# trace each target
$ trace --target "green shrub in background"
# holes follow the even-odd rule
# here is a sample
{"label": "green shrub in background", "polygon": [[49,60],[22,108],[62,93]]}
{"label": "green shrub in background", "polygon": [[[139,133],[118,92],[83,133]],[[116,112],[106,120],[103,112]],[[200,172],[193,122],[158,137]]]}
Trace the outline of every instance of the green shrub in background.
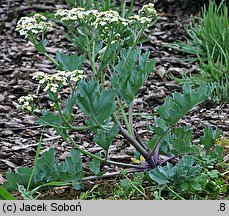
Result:
{"label": "green shrub in background", "polygon": [[224,0],[218,7],[214,1],[210,0],[208,8],[205,5],[202,11],[202,17],[193,19],[193,25],[186,27],[186,31],[189,36],[186,43],[184,42],[177,42],[171,45],[173,48],[186,53],[192,54],[194,57],[187,60],[192,61],[198,61],[200,73],[192,77],[185,75],[182,77],[184,78],[178,81],[182,83],[188,82],[194,85],[198,85],[204,81],[214,84],[216,87],[212,97],[213,100],[217,102],[229,102],[229,34],[229,30],[228,9]]}

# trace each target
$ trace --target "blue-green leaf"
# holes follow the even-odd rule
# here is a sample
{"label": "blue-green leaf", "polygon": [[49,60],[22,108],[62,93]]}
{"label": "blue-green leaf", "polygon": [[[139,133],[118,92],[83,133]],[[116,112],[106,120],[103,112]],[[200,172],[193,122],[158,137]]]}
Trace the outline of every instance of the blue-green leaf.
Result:
{"label": "blue-green leaf", "polygon": [[150,53],[148,52],[141,54],[141,50],[137,49],[133,51],[130,50],[132,49],[122,49],[120,53],[120,59],[118,63],[115,67],[115,71],[112,75],[111,80],[112,87],[116,90],[117,94],[123,99],[124,99],[127,104],[131,103],[138,92],[140,88],[148,77],[149,73],[153,71],[155,67],[155,60],[153,60],[149,61],[149,57]]}
{"label": "blue-green leaf", "polygon": [[174,174],[175,176],[175,170],[172,164],[168,163],[167,164],[167,165],[163,167],[160,167],[160,166],[154,169],[149,172],[149,176],[152,180],[156,181],[159,185],[163,185],[169,183],[170,179]]}
{"label": "blue-green leaf", "polygon": [[60,53],[58,50],[56,53],[56,56],[58,60],[61,65],[66,71],[70,71],[79,70],[83,69],[83,64],[86,59],[85,55],[82,55],[78,56],[77,54],[73,54],[69,55],[64,53],[65,52]]}
{"label": "blue-green leaf", "polygon": [[[64,162],[59,163],[55,158],[55,152],[53,148],[50,148],[48,151],[44,152],[40,158],[38,159],[33,178],[31,183],[30,188],[35,188],[47,183],[52,182],[64,182],[68,183],[71,182],[75,184],[76,188],[79,188],[81,184],[80,181],[84,176],[81,159],[80,153],[76,150],[71,150],[71,157],[66,157]],[[15,173],[9,170],[6,174],[7,181],[3,185],[4,188],[11,191],[17,189],[18,185],[22,185],[26,188],[28,184],[32,169],[27,167],[19,167]]]}
{"label": "blue-green leaf", "polygon": [[88,117],[96,124],[94,125],[102,124],[109,118],[114,111],[116,106],[114,100],[115,93],[112,89],[103,90],[99,93],[99,86],[98,82],[93,79],[92,79],[87,82],[86,81],[82,81],[79,85],[78,89],[78,93],[76,97],[76,103],[85,114]]}
{"label": "blue-green leaf", "polygon": [[118,131],[118,126],[116,125],[114,125],[110,131],[105,131],[100,129],[96,131],[96,133],[93,140],[95,142],[107,152],[109,148],[109,146],[110,146],[117,135],[119,130]]}
{"label": "blue-green leaf", "polygon": [[[97,159],[93,158],[89,164],[89,167],[92,172],[96,175],[98,175],[100,173],[100,169],[101,161]],[[98,153],[95,155],[100,156],[100,154]]]}
{"label": "blue-green leaf", "polygon": [[190,87],[189,85],[185,85],[183,94],[179,93],[173,93],[172,97],[170,96],[166,97],[165,102],[162,106],[157,109],[157,112],[161,118],[165,121],[168,127],[172,126],[176,123],[186,114],[194,107],[204,101],[211,95],[212,89],[209,85],[203,83],[199,88],[195,90]]}
{"label": "blue-green leaf", "polygon": [[217,129],[218,130],[213,130],[213,128],[207,127],[204,130],[204,134],[200,139],[201,144],[203,144],[207,152],[208,153],[209,153],[211,148],[214,146],[216,139],[217,139],[221,136],[222,132],[223,131],[221,131]]}

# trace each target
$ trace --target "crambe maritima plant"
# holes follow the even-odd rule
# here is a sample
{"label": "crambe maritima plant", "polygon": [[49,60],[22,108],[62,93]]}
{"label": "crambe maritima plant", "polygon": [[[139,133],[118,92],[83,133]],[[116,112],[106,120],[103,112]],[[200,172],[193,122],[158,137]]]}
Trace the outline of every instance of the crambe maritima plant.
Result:
{"label": "crambe maritima plant", "polygon": [[[58,164],[55,160],[55,153],[53,149],[43,154],[41,158],[36,162],[36,167],[33,171],[28,168],[19,168],[16,174],[11,172],[7,173],[8,181],[4,184],[7,189],[14,189],[17,185],[11,179],[17,179],[19,185],[35,188],[32,193],[42,185],[47,186],[61,184],[71,184],[79,190],[82,181],[94,179],[95,176],[85,178],[81,161],[81,154],[91,157],[91,162],[87,165],[96,176],[110,176],[114,175],[100,171],[101,163],[106,163],[128,168],[127,172],[135,172],[151,170],[161,166],[172,159],[181,157],[198,152],[198,148],[192,144],[190,130],[186,128],[175,129],[176,123],[194,107],[208,98],[212,90],[208,85],[203,84],[196,90],[191,89],[189,85],[184,86],[183,94],[175,93],[165,99],[164,105],[158,108],[154,127],[150,127],[154,134],[151,140],[143,141],[134,127],[132,109],[134,99],[149,74],[154,71],[155,60],[151,60],[149,51],[144,52],[136,46],[141,42],[143,32],[155,21],[156,13],[152,3],[144,6],[137,15],[124,18],[114,11],[85,10],[84,8],[74,8],[70,10],[58,10],[54,15],[56,23],[60,23],[65,29],[65,34],[75,47],[84,53],[80,55],[74,53],[69,55],[63,52],[56,52],[56,57],[51,57],[46,51],[46,46],[48,42],[44,37],[50,28],[55,29],[55,25],[50,24],[42,15],[36,15],[32,17],[22,18],[18,23],[16,30],[34,44],[38,51],[46,56],[56,67],[56,73],[52,74],[41,72],[36,72],[33,77],[40,85],[52,103],[52,108],[48,110],[38,104],[39,95],[22,96],[19,100],[21,108],[35,116],[38,124],[54,128],[63,139],[69,141],[74,148],[71,152],[71,156],[66,158],[64,162]],[[141,157],[139,164],[115,162],[109,159],[109,148],[118,134],[128,141],[136,150]],[[77,143],[70,133],[83,130],[90,131],[94,134],[93,141],[104,150],[104,154],[93,154],[82,148],[80,143]],[[67,100],[61,97],[61,92],[66,86],[70,87],[71,91]],[[84,126],[77,124],[77,114],[82,112],[85,116]],[[87,58],[90,62],[91,70],[85,70],[83,65]],[[208,144],[208,151],[214,146],[214,140],[218,138],[218,134],[212,138],[212,143]],[[151,172],[149,176],[154,180],[156,173]],[[163,153],[164,157],[159,156]],[[190,166],[192,170],[193,163]],[[41,115],[37,110],[41,111]]]}

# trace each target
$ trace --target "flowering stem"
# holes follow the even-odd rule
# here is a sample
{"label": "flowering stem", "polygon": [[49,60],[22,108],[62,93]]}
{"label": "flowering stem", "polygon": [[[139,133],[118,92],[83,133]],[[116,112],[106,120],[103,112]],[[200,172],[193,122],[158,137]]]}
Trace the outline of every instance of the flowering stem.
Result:
{"label": "flowering stem", "polygon": [[91,52],[90,41],[88,37],[87,30],[84,28],[85,35],[86,41],[87,50],[86,50],[88,57],[88,58],[90,62],[93,73],[96,74],[97,72],[95,66],[94,50],[95,43],[93,40],[92,49],[92,54]]}
{"label": "flowering stem", "polygon": [[45,125],[51,127],[61,129],[68,129],[68,128],[63,126],[59,124],[60,125],[55,125],[45,121],[36,115],[37,114],[31,113],[33,116]]}
{"label": "flowering stem", "polygon": [[120,133],[135,147],[144,158],[147,158],[148,152],[142,147],[140,143],[136,142],[138,141],[136,140],[131,136],[129,135],[125,129],[120,126],[119,129],[120,129]]}
{"label": "flowering stem", "polygon": [[137,45],[139,41],[139,40],[141,37],[146,28],[144,24],[143,26],[139,32],[138,33],[135,39],[134,44],[129,50],[124,63],[122,68],[123,70],[126,66],[127,62],[128,62],[132,52]]}
{"label": "flowering stem", "polygon": [[63,114],[60,108],[58,103],[56,101],[55,105],[56,104],[58,111],[59,114],[62,119],[65,123],[67,125],[68,129],[77,131],[82,130],[96,129],[100,128],[105,130],[109,130],[106,126],[100,125],[101,124],[97,123],[99,125],[95,126],[87,126],[75,127],[70,124]]}
{"label": "flowering stem", "polygon": [[[91,54],[90,41],[88,37],[87,31],[84,27],[83,29],[85,34],[84,34],[86,41],[85,40],[86,44],[86,49],[82,47],[85,52],[86,52],[91,65],[92,71],[95,75],[96,74],[95,61],[94,51],[95,47],[95,43],[93,40],[92,48],[92,52]],[[74,41],[78,41],[78,36],[77,38],[74,32],[74,29],[73,29],[67,25],[66,25],[69,31],[73,37],[74,39]]]}
{"label": "flowering stem", "polygon": [[107,53],[110,48],[111,42],[111,40],[113,36],[113,30],[111,33],[110,39],[109,37],[108,43],[106,47],[106,49],[103,55],[103,57],[101,63],[99,67],[96,75],[97,77],[101,75],[99,74],[101,74],[103,69],[104,69],[104,58],[106,58]]}
{"label": "flowering stem", "polygon": [[33,168],[29,179],[27,187],[27,190],[28,192],[31,185],[32,180],[34,176],[35,170],[37,166],[38,158],[40,153],[42,141],[42,139],[44,132],[45,127],[43,127],[41,135],[39,140],[38,147],[37,147],[35,159]]}
{"label": "flowering stem", "polygon": [[133,135],[130,124],[129,124],[126,114],[124,110],[124,108],[121,101],[119,97],[117,95],[118,102],[122,115],[123,118],[128,132],[132,137]]}
{"label": "flowering stem", "polygon": [[104,161],[104,159],[98,156],[88,152],[80,148],[70,136],[66,131],[66,135],[69,140],[75,149],[79,151],[83,154],[95,159],[96,159],[100,161]]}
{"label": "flowering stem", "polygon": [[133,11],[134,4],[134,0],[131,0],[131,5],[130,3],[128,14],[125,16],[127,17],[131,15],[132,15]]}
{"label": "flowering stem", "polygon": [[58,112],[60,116],[64,122],[68,127],[68,128],[73,129],[74,128],[67,120],[63,114],[61,110],[58,102],[55,102],[55,104],[57,108]]}
{"label": "flowering stem", "polygon": [[59,62],[57,62],[49,55],[45,52],[44,55],[58,68],[61,66],[57,63]]}
{"label": "flowering stem", "polygon": [[104,88],[105,84],[105,74],[103,73],[101,73],[101,81],[100,90],[101,92]]}
{"label": "flowering stem", "polygon": [[122,17],[125,17],[125,10],[126,4],[126,0],[122,0],[120,5],[119,8],[119,15],[120,13]]}
{"label": "flowering stem", "polygon": [[151,167],[156,167],[153,165],[155,165],[152,160],[153,159],[147,159],[148,153],[147,151],[138,141],[128,134],[128,133],[121,125],[114,112],[112,115],[112,118],[115,124],[117,124],[119,127],[120,133],[133,145],[144,158],[146,158],[147,161]]}
{"label": "flowering stem", "polygon": [[134,129],[134,134],[136,138],[136,139],[143,147],[143,149],[144,147],[146,151],[149,151],[149,149],[143,141],[136,131]]}
{"label": "flowering stem", "polygon": [[[45,125],[53,128],[63,129],[66,130],[66,129],[69,130],[79,131],[88,130],[97,129],[100,127],[96,126],[83,126],[75,127],[71,125],[70,129],[69,127],[67,127],[60,125],[55,125],[45,121],[33,113],[32,114],[33,116]],[[109,126],[102,126],[105,127],[108,129],[111,129],[107,127]]]}
{"label": "flowering stem", "polygon": [[140,165],[129,164],[118,162],[113,161],[104,159],[98,156],[88,152],[80,148],[75,141],[71,138],[67,132],[66,131],[66,135],[69,140],[75,149],[79,151],[83,154],[95,159],[99,160],[99,161],[115,165],[120,166],[128,167],[132,168],[141,169],[145,169],[148,167],[138,166]]}
{"label": "flowering stem", "polygon": [[132,136],[134,136],[133,123],[133,117],[132,112],[133,106],[133,102],[131,102],[129,106],[128,110],[129,124]]}

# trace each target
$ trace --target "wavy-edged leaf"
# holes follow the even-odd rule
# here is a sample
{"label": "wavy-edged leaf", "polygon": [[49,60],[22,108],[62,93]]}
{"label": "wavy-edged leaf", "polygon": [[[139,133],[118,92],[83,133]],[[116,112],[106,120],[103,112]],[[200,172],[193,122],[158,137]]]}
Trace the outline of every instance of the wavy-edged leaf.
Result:
{"label": "wavy-edged leaf", "polygon": [[218,130],[213,130],[213,128],[207,127],[204,130],[204,134],[200,139],[201,144],[203,144],[205,148],[207,153],[209,153],[211,148],[213,147],[217,139],[221,136],[222,132],[223,131],[221,131],[217,129]]}
{"label": "wavy-edged leaf", "polygon": [[120,53],[120,59],[118,63],[115,67],[115,72],[112,74],[111,81],[113,87],[116,91],[119,96],[124,99],[127,104],[131,103],[138,92],[140,88],[148,77],[149,73],[153,71],[155,67],[155,60],[153,60],[149,61],[149,57],[150,53],[148,52],[141,54],[141,50],[137,49],[133,51],[130,50],[132,49],[122,49]]}
{"label": "wavy-edged leaf", "polygon": [[96,124],[103,124],[111,115],[114,111],[116,106],[114,101],[115,93],[114,91],[110,89],[99,91],[99,86],[98,82],[93,79],[92,79],[87,82],[86,81],[82,81],[79,85],[78,89],[78,93],[76,97],[76,103],[85,114],[88,117]]}
{"label": "wavy-edged leaf", "polygon": [[149,172],[149,176],[152,180],[156,181],[159,185],[164,185],[170,182],[170,177],[174,175],[175,174],[174,169],[172,164],[168,163],[167,164],[167,165],[163,167],[158,167],[150,171]]}
{"label": "wavy-edged leaf", "polygon": [[105,131],[100,129],[96,131],[96,133],[93,140],[95,142],[101,147],[103,148],[106,153],[107,153],[108,150],[110,145],[111,145],[113,141],[117,135],[119,131],[118,129],[118,125],[114,125],[110,131]]}
{"label": "wavy-edged leaf", "polygon": [[165,101],[163,105],[157,109],[157,112],[162,119],[164,120],[168,127],[172,126],[176,123],[186,114],[194,107],[207,99],[210,95],[212,91],[212,88],[208,85],[204,83],[197,89],[191,89],[191,88],[187,83],[184,87],[184,91],[183,94],[179,93],[173,93],[172,97],[170,96],[166,97]]}
{"label": "wavy-edged leaf", "polygon": [[79,70],[83,69],[83,64],[86,59],[85,55],[82,55],[78,56],[78,54],[73,54],[69,55],[64,53],[65,52],[60,53],[59,51],[56,52],[56,56],[58,60],[58,61],[61,65],[66,71],[70,71],[70,72],[75,70]]}
{"label": "wavy-edged leaf", "polygon": [[[69,183],[67,182],[75,183],[75,188],[79,188],[81,184],[80,181],[84,176],[81,159],[81,153],[76,150],[72,149],[70,153],[71,155],[70,157],[66,157],[64,161],[60,163],[55,160],[55,152],[53,148],[50,148],[48,151],[44,152],[37,162],[37,166],[35,168],[34,175],[31,182],[30,188],[34,188],[46,183],[51,182],[64,182]],[[27,167],[19,167],[15,173],[9,170],[6,174],[7,181],[3,185],[4,188],[11,191],[13,190],[17,190],[18,184],[22,185],[26,188],[28,184],[30,176],[32,172],[32,169]]]}

